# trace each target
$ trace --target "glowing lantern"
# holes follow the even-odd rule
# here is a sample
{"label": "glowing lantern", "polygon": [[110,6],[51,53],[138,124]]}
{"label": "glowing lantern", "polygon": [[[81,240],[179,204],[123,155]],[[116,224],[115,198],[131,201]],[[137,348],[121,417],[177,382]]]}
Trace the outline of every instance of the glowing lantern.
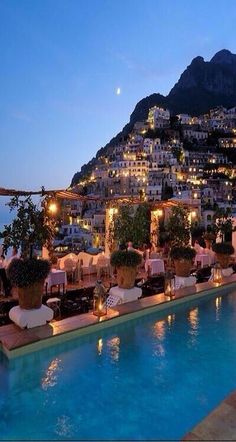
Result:
{"label": "glowing lantern", "polygon": [[106,290],[101,281],[99,279],[96,284],[94,289],[93,296],[93,314],[99,318],[107,314],[107,310],[106,299],[107,295]]}

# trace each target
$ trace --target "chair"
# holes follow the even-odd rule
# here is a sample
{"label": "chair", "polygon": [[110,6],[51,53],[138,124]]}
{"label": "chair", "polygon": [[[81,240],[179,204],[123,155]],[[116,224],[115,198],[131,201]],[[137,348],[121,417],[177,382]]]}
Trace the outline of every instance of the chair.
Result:
{"label": "chair", "polygon": [[47,306],[53,310],[54,314],[54,318],[59,317],[61,317],[61,308],[60,310],[61,303],[61,299],[57,297],[52,297],[54,298],[49,298],[46,302]]}
{"label": "chair", "polygon": [[120,297],[116,295],[109,295],[106,301],[106,306],[109,308],[111,308],[118,305],[122,304],[122,301]]}
{"label": "chair", "polygon": [[76,265],[75,272],[75,282],[79,282],[82,281],[83,277],[83,271],[82,267],[83,265],[83,261],[81,260],[79,260]]}
{"label": "chair", "polygon": [[104,272],[104,274],[105,276],[109,276],[110,271],[109,266],[109,259],[104,256],[100,256],[97,261],[97,266],[96,264],[97,272],[97,276],[99,279]]}
{"label": "chair", "polygon": [[88,262],[88,266],[86,268],[86,273],[87,273],[89,277],[89,282],[91,279],[91,275],[93,272],[93,257],[91,257]]}
{"label": "chair", "polygon": [[70,276],[72,282],[75,282],[75,271],[76,267],[75,263],[72,259],[68,258],[64,261],[64,269],[67,275],[68,280]]}

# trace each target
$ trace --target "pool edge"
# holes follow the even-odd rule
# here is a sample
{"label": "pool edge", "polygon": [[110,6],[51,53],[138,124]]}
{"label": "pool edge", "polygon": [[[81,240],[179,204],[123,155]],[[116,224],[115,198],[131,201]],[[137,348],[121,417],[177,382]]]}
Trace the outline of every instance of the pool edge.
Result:
{"label": "pool edge", "polygon": [[[103,330],[140,317],[155,312],[164,312],[174,308],[179,305],[186,304],[191,301],[200,299],[210,295],[214,295],[220,288],[220,295],[235,287],[236,287],[236,279],[235,279],[220,286],[210,286],[204,290],[188,294],[187,296],[181,296],[170,300],[166,302],[161,302],[161,303],[139,308],[137,311],[130,311],[118,314],[117,315],[95,323],[90,324],[69,330],[44,338],[40,338],[33,342],[12,349],[8,349],[3,342],[0,342],[0,349],[9,360],[50,346],[65,342],[80,336],[95,333],[100,330]],[[131,309],[133,303],[129,303]],[[114,313],[118,311],[113,308]]]}

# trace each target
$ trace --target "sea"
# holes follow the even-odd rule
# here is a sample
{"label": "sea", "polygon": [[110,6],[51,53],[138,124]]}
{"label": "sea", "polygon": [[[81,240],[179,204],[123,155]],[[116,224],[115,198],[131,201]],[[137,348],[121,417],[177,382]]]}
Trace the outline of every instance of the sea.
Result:
{"label": "sea", "polygon": [[[1,197],[0,202],[0,231],[1,233],[4,229],[4,225],[10,224],[13,219],[15,215],[15,213],[14,212],[10,212],[9,208],[7,205],[8,201],[9,203],[9,198]],[[2,243],[2,239],[0,237],[0,244]],[[8,255],[10,252],[9,250]]]}

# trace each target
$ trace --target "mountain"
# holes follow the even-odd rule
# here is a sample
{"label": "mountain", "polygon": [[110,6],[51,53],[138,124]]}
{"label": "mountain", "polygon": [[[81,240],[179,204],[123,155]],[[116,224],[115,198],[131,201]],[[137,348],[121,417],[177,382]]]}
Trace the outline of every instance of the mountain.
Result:
{"label": "mountain", "polygon": [[183,73],[178,81],[172,89],[167,97],[167,105],[173,113],[188,113],[192,115],[198,115],[206,112],[210,109],[218,105],[222,105],[226,107],[234,106],[236,103],[236,55],[227,50],[222,50],[215,54],[213,58],[209,62],[205,62],[203,58],[199,56],[193,59],[191,63]]}
{"label": "mountain", "polygon": [[215,54],[210,61],[205,61],[203,57],[199,56],[193,59],[191,63],[182,74],[177,82],[166,97],[158,93],[155,93],[139,101],[131,115],[129,123],[104,147],[97,152],[96,158],[93,158],[88,164],[82,166],[81,171],[76,173],[73,178],[71,185],[78,183],[83,177],[91,172],[95,164],[98,157],[105,154],[116,144],[132,130],[135,122],[147,119],[149,108],[153,106],[158,105],[170,109],[172,114],[185,113],[195,116],[208,112],[208,110],[222,104],[225,107],[232,107],[236,105],[236,55],[231,53],[229,50],[223,49]]}

